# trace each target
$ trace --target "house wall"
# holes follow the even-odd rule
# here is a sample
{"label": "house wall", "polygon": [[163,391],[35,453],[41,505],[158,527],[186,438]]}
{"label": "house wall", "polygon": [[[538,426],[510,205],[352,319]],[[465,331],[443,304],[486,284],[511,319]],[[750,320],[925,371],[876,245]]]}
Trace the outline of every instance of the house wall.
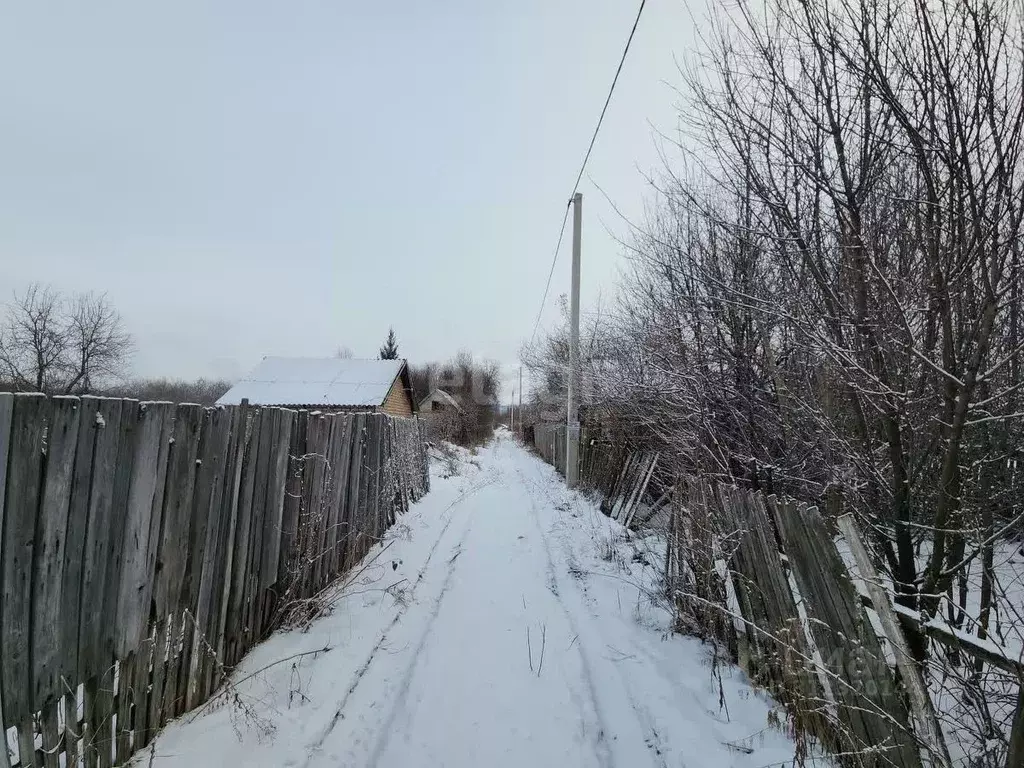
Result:
{"label": "house wall", "polygon": [[422,416],[429,412],[447,409],[447,404],[434,396],[434,394],[431,394],[420,403],[419,408]]}
{"label": "house wall", "polygon": [[393,384],[379,411],[392,416],[397,416],[404,417],[411,416],[413,412],[411,399],[409,394],[404,388],[402,382],[402,378],[398,377]]}

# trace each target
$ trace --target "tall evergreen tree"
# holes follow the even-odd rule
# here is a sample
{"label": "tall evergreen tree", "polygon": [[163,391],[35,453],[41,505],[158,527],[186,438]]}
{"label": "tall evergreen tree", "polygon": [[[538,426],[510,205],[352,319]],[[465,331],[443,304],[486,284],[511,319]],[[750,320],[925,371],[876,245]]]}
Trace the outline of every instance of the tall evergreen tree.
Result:
{"label": "tall evergreen tree", "polygon": [[386,341],[379,351],[379,359],[384,360],[393,360],[398,359],[398,347],[396,337],[393,328],[389,328],[388,336]]}

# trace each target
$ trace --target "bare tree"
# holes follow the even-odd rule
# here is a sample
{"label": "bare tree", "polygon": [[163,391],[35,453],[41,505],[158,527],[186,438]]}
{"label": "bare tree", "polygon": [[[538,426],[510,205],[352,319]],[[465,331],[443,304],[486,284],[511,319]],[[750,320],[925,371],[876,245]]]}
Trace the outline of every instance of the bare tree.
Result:
{"label": "bare tree", "polygon": [[66,298],[47,286],[32,283],[23,295],[16,294],[7,308],[4,325],[0,328],[0,371],[16,389],[68,394],[91,391],[100,380],[120,375],[126,366],[132,350],[132,339],[124,328],[122,320],[105,295],[88,293]]}
{"label": "bare tree", "polygon": [[7,308],[4,327],[0,328],[0,363],[3,367],[5,376],[19,389],[49,390],[62,376],[68,340],[59,294],[47,287],[32,283],[21,296],[17,294]]}
{"label": "bare tree", "polygon": [[[531,411],[538,420],[551,422],[562,421],[566,418],[569,364],[568,298],[564,294],[559,297],[560,324],[550,332],[524,345],[520,351],[521,362],[530,373],[534,383],[530,399]],[[611,328],[610,319],[599,301],[595,310],[582,313],[580,333],[580,374],[581,390],[580,394],[581,413],[598,406],[599,391],[594,387],[598,381],[606,377],[605,364],[614,356],[619,365],[624,360],[611,350],[621,337],[609,334]]]}
{"label": "bare tree", "polygon": [[231,388],[233,382],[222,379],[209,379],[201,378],[191,381],[163,378],[152,378],[148,379],[135,379],[103,390],[103,394],[107,396],[132,398],[142,401],[167,401],[177,403],[194,403],[202,405],[214,405],[219,398]]}
{"label": "bare tree", "polygon": [[105,377],[114,377],[123,372],[133,348],[132,338],[124,328],[120,316],[104,294],[84,293],[72,299],[66,325],[68,372],[63,392],[91,391],[95,382]]}
{"label": "bare tree", "polygon": [[[978,425],[1020,417],[998,411],[1020,382],[1001,382],[979,403],[979,395],[1018,354],[1016,346],[993,358],[993,346],[1006,330],[1016,254],[1020,246],[1024,107],[1021,97],[1024,75],[1019,59],[1019,18],[1009,4],[974,1],[933,7],[893,5],[880,1],[828,4],[783,0],[772,3],[767,24],[744,6],[743,50],[724,32],[715,51],[715,73],[723,88],[700,90],[697,113],[726,185],[754,205],[748,228],[771,239],[773,257],[795,289],[792,303],[765,302],[737,292],[732,303],[753,306],[760,314],[784,319],[834,395],[830,401],[807,398],[822,425],[844,444],[847,464],[865,483],[848,491],[860,498],[880,549],[907,605],[933,614],[964,556],[965,451]],[[931,509],[932,554],[919,575],[913,537],[914,510]]]}

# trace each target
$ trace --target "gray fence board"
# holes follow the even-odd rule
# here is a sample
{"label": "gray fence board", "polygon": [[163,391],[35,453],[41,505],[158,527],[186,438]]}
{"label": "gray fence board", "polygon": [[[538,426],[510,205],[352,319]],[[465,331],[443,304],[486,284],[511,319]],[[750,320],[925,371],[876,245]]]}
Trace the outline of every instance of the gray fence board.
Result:
{"label": "gray fence board", "polygon": [[9,454],[12,440],[11,427],[14,404],[14,395],[10,393],[0,393],[0,529],[2,531],[3,515]]}
{"label": "gray fence board", "polygon": [[285,590],[294,590],[294,578],[298,568],[298,531],[299,519],[302,506],[302,476],[303,456],[306,451],[306,435],[308,411],[299,411],[295,416],[291,434],[284,502],[282,513],[282,535],[281,554],[279,559],[278,580]]}
{"label": "gray fence board", "polygon": [[184,647],[192,656],[188,659],[189,683],[186,705],[189,709],[197,704],[203,694],[203,685],[211,655],[216,650],[217,640],[214,634],[213,607],[214,593],[219,584],[217,580],[217,567],[225,555],[221,545],[224,537],[221,529],[224,510],[222,501],[230,440],[231,412],[224,409],[208,411],[202,438],[193,514],[193,593],[189,595],[190,609],[193,613],[195,636],[191,644]]}
{"label": "gray fence board", "polygon": [[[10,393],[0,393],[0,533],[3,529],[3,525],[8,461],[11,442],[11,424],[14,396]],[[5,741],[0,750],[0,768],[9,768],[10,761]],[[0,595],[2,595],[2,573],[3,561],[2,552],[0,552]],[[0,686],[0,713],[4,710],[2,686]],[[0,544],[2,544],[2,535],[0,535]],[[0,673],[2,673],[2,664],[0,664]],[[2,631],[2,624],[0,624],[0,631]]]}
{"label": "gray fence board", "polygon": [[2,607],[0,614],[0,645],[3,649],[2,660],[4,717],[9,723],[18,723],[32,715],[31,664],[31,640],[30,635],[32,580],[36,525],[40,501],[40,480],[44,467],[44,437],[51,403],[41,395],[15,395],[10,437],[11,448],[6,487],[3,528]]}
{"label": "gray fence board", "polygon": [[80,399],[78,435],[69,506],[68,525],[66,529],[61,606],[60,643],[62,651],[61,669],[72,685],[83,679],[79,672],[79,633],[83,579],[84,560],[86,548],[89,514],[90,492],[94,453],[99,427],[97,423],[99,400],[94,397],[84,397]]}
{"label": "gray fence board", "polygon": [[[151,703],[153,698],[158,698],[162,691],[157,684],[159,676],[157,670],[163,668],[163,653],[156,650],[162,638],[161,626],[153,606],[153,594],[162,528],[168,464],[173,428],[174,405],[170,403],[144,403],[145,432],[156,432],[156,464],[152,480],[140,478],[138,486],[133,485],[133,497],[139,505],[149,501],[148,526],[144,533],[145,560],[137,565],[145,575],[134,595],[123,595],[130,605],[126,610],[138,612],[137,637],[138,654],[133,690],[134,718],[131,726],[134,730],[134,748],[138,749],[148,744],[154,727],[151,723]],[[150,686],[150,669],[152,665],[154,684]],[[124,643],[128,643],[129,633],[124,630]],[[121,648],[122,655],[130,654],[130,649]],[[144,509],[134,514],[145,515]],[[155,439],[149,434],[145,441]]]}
{"label": "gray fence board", "polygon": [[154,586],[155,611],[160,623],[161,634],[166,636],[169,660],[161,671],[162,683],[157,721],[160,725],[176,715],[180,699],[179,686],[182,635],[185,624],[183,614],[184,607],[186,570],[188,565],[191,536],[192,505],[195,485],[197,460],[203,411],[198,405],[179,405],[176,410],[167,477],[162,527],[158,559],[158,577]]}
{"label": "gray fence board", "polygon": [[285,498],[284,489],[286,484],[293,415],[291,411],[276,411],[278,416],[270,461],[267,496],[268,500],[263,535],[263,562],[261,568],[261,589],[268,589],[278,583],[279,563],[282,539],[282,524]]}
{"label": "gray fence board", "polygon": [[133,676],[133,666],[130,659],[119,659],[116,652],[118,628],[117,621],[126,544],[126,527],[131,485],[139,436],[140,404],[134,400],[120,400],[121,410],[117,440],[118,445],[113,476],[113,490],[108,519],[110,527],[108,542],[101,612],[98,653],[101,668],[99,686],[100,695],[95,706],[96,718],[93,723],[96,736],[92,741],[99,766],[113,765],[119,749],[122,755],[127,747],[123,726],[127,719],[126,707],[130,699],[130,682]]}
{"label": "gray fence board", "polygon": [[303,481],[305,488],[303,499],[303,514],[300,522],[301,554],[300,566],[303,596],[308,596],[319,588],[321,561],[320,541],[323,524],[323,514],[322,503],[327,441],[329,435],[330,423],[322,413],[312,413],[307,424],[307,440],[303,474]]}
{"label": "gray fence board", "polygon": [[34,565],[32,579],[32,637],[33,709],[40,710],[62,690],[59,684],[65,671],[62,664],[60,623],[64,583],[65,547],[75,455],[77,446],[79,399],[75,398],[53,398],[46,440],[46,471],[35,538]]}
{"label": "gray fence board", "polygon": [[344,540],[338,544],[343,570],[348,568],[352,561],[356,544],[355,540],[358,523],[358,496],[361,442],[361,433],[360,416],[356,414],[351,417],[348,427],[350,436],[346,461],[347,469],[345,476],[345,487],[343,495],[343,507],[342,516],[345,521],[345,531]]}
{"label": "gray fence board", "polygon": [[150,550],[158,545],[153,535],[159,531],[159,518],[162,513],[162,499],[161,458],[166,459],[166,433],[170,420],[169,405],[152,404],[142,408],[136,428],[135,457],[132,467],[124,526],[124,557],[122,565],[116,622],[115,652],[120,658],[135,650],[145,634],[149,618],[149,606],[155,553]]}
{"label": "gray fence board", "polygon": [[261,603],[260,598],[261,568],[263,560],[263,550],[264,528],[268,502],[267,496],[270,472],[271,458],[274,452],[274,437],[279,421],[280,411],[276,409],[262,409],[260,424],[260,441],[256,459],[253,489],[249,557],[247,566],[249,577],[246,581],[245,608],[245,632],[246,642],[250,643],[260,636]]}
{"label": "gray fence board", "polygon": [[231,589],[225,629],[226,638],[225,663],[230,666],[237,662],[244,642],[244,628],[246,588],[249,574],[250,550],[252,543],[252,506],[256,477],[256,461],[259,449],[260,423],[264,410],[258,409],[251,412],[246,427],[246,435],[240,474],[239,504],[236,519],[231,578]]}
{"label": "gray fence board", "polygon": [[356,553],[358,545],[358,535],[361,523],[360,518],[360,490],[363,459],[364,427],[365,417],[361,414],[357,414],[352,417],[350,428],[352,436],[349,455],[346,497],[346,517],[348,521],[347,534],[347,542],[345,550],[345,565],[346,569],[356,558]]}
{"label": "gray fence board", "polygon": [[[126,553],[126,538],[131,486],[141,433],[140,427],[142,415],[139,402],[132,400],[121,400],[120,433],[118,439],[118,450],[114,475],[114,488],[109,517],[111,528],[104,589],[103,612],[103,651],[111,664],[117,656],[115,645],[116,641],[118,612],[121,593],[121,579]],[[146,525],[148,531],[148,519]]]}
{"label": "gray fence board", "polygon": [[314,591],[319,590],[329,581],[327,544],[330,522],[333,516],[330,508],[332,475],[332,437],[336,418],[333,414],[323,415],[315,459],[314,488],[315,493],[313,507],[315,514],[315,532],[313,537]]}
{"label": "gray fence board", "polygon": [[340,486],[343,449],[344,442],[347,438],[346,429],[346,417],[342,414],[337,414],[332,417],[331,431],[328,449],[327,484],[325,503],[326,508],[325,531],[322,553],[322,568],[329,581],[336,573],[336,555],[341,514],[338,503],[342,490]]}
{"label": "gray fence board", "polygon": [[353,438],[353,416],[346,414],[340,416],[342,430],[341,449],[335,463],[333,479],[333,506],[336,511],[336,525],[333,549],[330,554],[332,572],[337,573],[344,569],[344,553],[351,523],[350,518],[351,511],[348,507],[348,477],[350,468]]}
{"label": "gray fence board", "polygon": [[383,431],[382,470],[384,474],[384,492],[381,497],[385,505],[385,513],[382,521],[385,527],[390,527],[395,521],[398,509],[404,509],[401,502],[400,487],[400,476],[398,472],[397,447],[393,422],[385,418],[383,425]]}
{"label": "gray fence board", "polygon": [[212,578],[212,592],[210,609],[214,648],[218,662],[210,664],[202,682],[205,695],[221,681],[227,636],[227,616],[233,563],[243,455],[248,415],[246,407],[230,409],[230,437],[224,462],[223,489],[220,498],[221,507],[217,546],[220,553]]}
{"label": "gray fence board", "polygon": [[375,524],[378,501],[378,496],[377,492],[379,480],[378,465],[377,461],[379,448],[379,419],[374,415],[368,415],[366,421],[365,451],[363,464],[365,483],[363,491],[364,495],[363,510],[363,523],[361,528],[363,552],[372,545],[372,541],[376,535]]}
{"label": "gray fence board", "polygon": [[336,540],[336,532],[332,530],[332,526],[336,525],[337,515],[331,504],[334,494],[334,478],[336,455],[336,447],[339,434],[337,427],[341,422],[341,416],[332,414],[325,417],[327,423],[322,452],[322,468],[320,506],[322,521],[318,528],[318,537],[316,547],[317,557],[316,561],[317,583],[318,587],[325,585],[331,579],[330,566],[332,550],[332,542]]}
{"label": "gray fence board", "polygon": [[191,512],[202,409],[194,405],[179,405],[176,410],[168,465],[161,535],[158,550],[158,569],[153,593],[156,615],[161,621],[173,613],[179,612],[190,537]]}
{"label": "gray fence board", "polygon": [[82,679],[87,679],[103,672],[110,663],[108,654],[104,653],[104,637],[107,629],[103,626],[104,597],[111,553],[113,503],[115,474],[120,444],[122,402],[118,400],[104,398],[99,400],[95,419],[96,433],[89,496],[87,533],[83,557],[79,646],[79,674]]}
{"label": "gray fence board", "polygon": [[355,459],[358,472],[356,488],[355,521],[352,531],[352,537],[355,548],[352,554],[353,561],[359,559],[366,550],[367,522],[367,513],[370,484],[370,469],[367,465],[370,452],[370,416],[358,415],[356,423]]}

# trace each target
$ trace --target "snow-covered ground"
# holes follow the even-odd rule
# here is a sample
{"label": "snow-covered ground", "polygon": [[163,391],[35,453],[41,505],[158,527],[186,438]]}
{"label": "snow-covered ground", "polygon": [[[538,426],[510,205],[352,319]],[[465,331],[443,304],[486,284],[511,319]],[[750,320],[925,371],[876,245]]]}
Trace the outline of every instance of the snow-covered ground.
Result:
{"label": "snow-covered ground", "polygon": [[689,766],[764,768],[792,764],[795,745],[770,722],[774,703],[750,687],[736,668],[713,664],[709,650],[696,640],[669,634],[670,615],[657,598],[661,548],[631,539],[584,497],[568,491],[553,470],[503,434],[474,456],[458,455],[459,474],[450,476],[442,462],[433,469],[432,492],[409,512],[367,557],[368,566],[351,578],[330,612],[303,631],[280,632],[250,654],[232,676],[237,683],[204,708],[172,724],[137,760],[157,766],[377,766],[381,768],[458,767]]}

